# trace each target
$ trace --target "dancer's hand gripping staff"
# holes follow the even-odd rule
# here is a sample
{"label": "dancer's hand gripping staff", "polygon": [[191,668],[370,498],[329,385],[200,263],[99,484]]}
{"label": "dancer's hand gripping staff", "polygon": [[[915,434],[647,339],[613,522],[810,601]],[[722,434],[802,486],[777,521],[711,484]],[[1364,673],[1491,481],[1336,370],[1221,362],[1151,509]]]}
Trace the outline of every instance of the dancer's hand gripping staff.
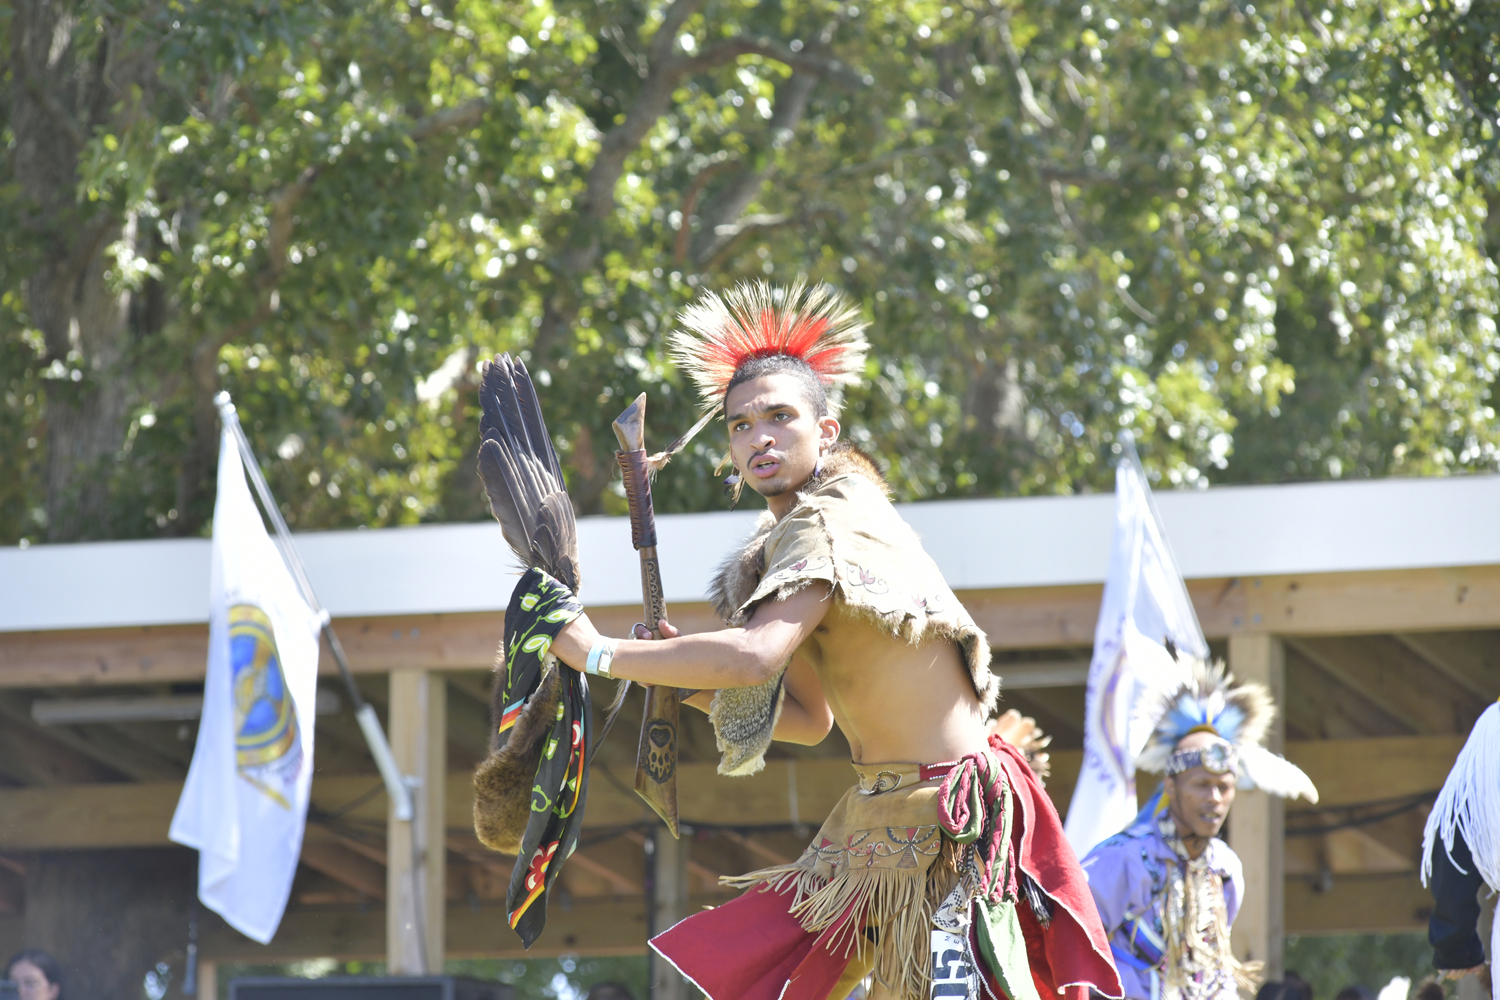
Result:
{"label": "dancer's hand gripping staff", "polygon": [[[661,638],[660,624],[667,615],[656,549],[657,542],[650,483],[651,470],[644,444],[646,396],[643,392],[612,424],[621,449],[615,454],[622,470],[628,503],[633,546],[638,550],[642,574],[644,622],[655,638]],[[676,781],[680,695],[677,687],[647,686],[645,711],[640,737],[634,789],[665,822],[674,837],[679,835]]]}

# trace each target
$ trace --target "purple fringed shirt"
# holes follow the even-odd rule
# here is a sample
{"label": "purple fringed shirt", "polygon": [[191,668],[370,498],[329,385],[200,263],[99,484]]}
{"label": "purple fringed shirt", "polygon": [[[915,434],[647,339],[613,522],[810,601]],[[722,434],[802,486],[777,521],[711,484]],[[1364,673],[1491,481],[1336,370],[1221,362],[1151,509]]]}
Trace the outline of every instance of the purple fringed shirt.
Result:
{"label": "purple fringed shirt", "polygon": [[[1132,946],[1129,925],[1135,917],[1150,912],[1146,923],[1158,942],[1162,932],[1162,897],[1166,884],[1166,867],[1178,859],[1152,820],[1145,817],[1093,848],[1081,862],[1110,942],[1127,1000],[1159,1000],[1159,977],[1153,977],[1152,962],[1143,960],[1140,947]],[[1223,878],[1228,921],[1233,924],[1243,895],[1243,875],[1241,861],[1225,842],[1214,837],[1205,849],[1209,866]],[[1232,983],[1219,1000],[1238,1000]]]}

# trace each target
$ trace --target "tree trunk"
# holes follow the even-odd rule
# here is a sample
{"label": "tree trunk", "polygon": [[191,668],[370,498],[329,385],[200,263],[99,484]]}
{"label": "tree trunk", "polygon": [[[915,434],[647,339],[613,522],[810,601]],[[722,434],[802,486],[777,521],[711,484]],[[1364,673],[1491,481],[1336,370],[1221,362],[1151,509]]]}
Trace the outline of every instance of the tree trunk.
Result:
{"label": "tree trunk", "polygon": [[194,854],[182,848],[51,852],[35,855],[27,866],[24,921],[26,946],[44,949],[60,962],[64,978],[64,995],[79,1000],[142,1000],[144,975],[161,961],[176,962],[180,976],[180,955],[187,943],[189,918],[195,893]]}
{"label": "tree trunk", "polygon": [[9,89],[10,121],[15,139],[15,178],[25,205],[26,221],[39,247],[33,271],[23,284],[30,319],[44,336],[47,358],[54,366],[45,399],[46,433],[45,504],[49,542],[101,536],[107,531],[110,494],[109,463],[121,447],[134,392],[129,360],[130,292],[113,288],[107,276],[112,260],[106,253],[113,243],[132,252],[136,238],[134,222],[78,202],[78,160],[83,147],[96,129],[133,110],[115,103],[123,96],[148,92],[155,73],[149,46],[127,46],[122,28],[108,24],[86,62],[79,59],[74,43],[77,32],[91,30],[67,4],[49,0],[20,0],[14,5],[11,25],[13,81]]}

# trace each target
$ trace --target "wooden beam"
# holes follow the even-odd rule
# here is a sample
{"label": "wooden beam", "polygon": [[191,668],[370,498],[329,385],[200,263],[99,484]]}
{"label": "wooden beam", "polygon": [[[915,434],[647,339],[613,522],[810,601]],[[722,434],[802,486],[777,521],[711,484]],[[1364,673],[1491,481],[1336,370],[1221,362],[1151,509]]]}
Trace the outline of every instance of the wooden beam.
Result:
{"label": "wooden beam", "polygon": [[[1500,565],[1453,568],[1191,580],[1187,587],[1208,638],[1271,631],[1287,635],[1322,635],[1500,628]],[[202,679],[206,657],[207,624],[83,630],[0,633],[0,688],[140,683]],[[394,669],[489,670],[503,626],[500,612],[347,618],[335,622],[353,669],[359,673],[384,673]],[[963,591],[958,595],[998,650],[1086,646],[1092,643],[1102,587],[1091,585]],[[691,633],[723,627],[705,603],[674,604],[674,624]],[[634,607],[590,607],[589,614],[605,634],[626,635],[639,613]],[[336,672],[325,652],[319,671]]]}
{"label": "wooden beam", "polygon": [[1408,735],[1416,732],[1410,721],[1387,713],[1359,689],[1347,686],[1328,673],[1316,662],[1304,656],[1294,642],[1287,644],[1287,669],[1288,699],[1282,706],[1289,724],[1301,731],[1306,739],[1338,739]]}
{"label": "wooden beam", "polygon": [[[95,848],[166,845],[168,826],[182,787],[177,783],[122,783],[0,789],[0,851]],[[1391,799],[1439,788],[1463,745],[1463,735],[1293,742],[1287,745],[1287,756],[1305,770],[1319,788],[1323,806]],[[679,766],[679,804],[684,822],[734,826],[790,823],[790,760],[772,760],[761,774],[748,778],[721,778],[713,762],[688,762]],[[849,763],[836,759],[802,759],[795,764],[800,822],[816,826],[854,781]],[[591,784],[585,815],[586,829],[651,823],[651,813],[622,779],[619,787],[599,774]],[[342,809],[379,785],[375,775],[318,776],[313,780],[312,801],[324,810]],[[450,773],[445,780],[446,825],[451,837],[472,838],[472,777],[466,773]],[[1047,788],[1063,812],[1081,761],[1081,750],[1052,752],[1053,774]],[[386,821],[386,798],[380,793],[346,813],[348,820]],[[1154,779],[1143,779],[1143,787],[1154,787]]]}
{"label": "wooden beam", "polygon": [[1492,633],[1399,633],[1393,637],[1482,701],[1487,701],[1500,694],[1500,652],[1497,648],[1497,637]]}
{"label": "wooden beam", "polygon": [[[1244,895],[1232,931],[1233,948],[1240,961],[1263,961],[1267,980],[1278,980],[1282,977],[1285,931],[1284,886],[1284,800],[1260,790],[1241,790],[1236,797],[1229,819],[1229,842],[1244,866]],[[1231,635],[1229,643],[1229,666],[1239,680],[1257,682],[1268,687],[1276,705],[1285,703],[1285,650],[1279,637],[1263,635]],[[1279,752],[1283,747],[1283,723],[1279,713],[1263,741],[1268,749]]]}
{"label": "wooden beam", "polygon": [[196,1000],[218,1000],[218,974],[217,963],[199,959],[197,971],[198,978],[196,996]]}
{"label": "wooden beam", "polygon": [[311,838],[304,840],[300,860],[303,865],[322,873],[371,898],[384,901],[386,897],[386,868],[332,839]]}
{"label": "wooden beam", "polygon": [[1290,635],[1327,635],[1434,630],[1488,629],[1500,627],[1500,566],[1475,566],[1251,578],[1245,609],[1248,618],[1234,628]]}
{"label": "wooden beam", "polygon": [[1318,891],[1309,879],[1288,879],[1285,884],[1287,907],[1287,934],[1355,934],[1424,932],[1432,909],[1432,897],[1414,874],[1392,876],[1336,877],[1330,890]]}
{"label": "wooden beam", "polygon": [[637,882],[622,875],[607,865],[593,859],[581,851],[577,851],[567,859],[567,864],[575,866],[608,882],[619,893],[625,895],[635,895],[642,892],[642,886]]}
{"label": "wooden beam", "polygon": [[387,967],[395,975],[422,975],[442,971],[443,961],[446,878],[446,693],[442,677],[426,670],[394,670],[390,677],[390,744],[395,761],[402,774],[416,779],[410,783],[413,815],[409,820],[397,819],[392,806],[387,819]]}
{"label": "wooden beam", "polygon": [[1485,705],[1433,669],[1403,645],[1379,636],[1351,636],[1335,638],[1305,638],[1289,640],[1301,654],[1346,686],[1354,689],[1389,715],[1425,735],[1467,731]]}
{"label": "wooden beam", "polygon": [[[520,940],[508,926],[502,902],[477,908],[466,905],[449,906],[445,920],[447,930],[446,955],[455,958],[546,958],[567,955],[609,956],[640,955],[646,952],[646,915],[644,901],[639,898],[576,900],[569,909],[554,905],[548,910],[546,930],[529,951],[523,949]],[[293,907],[289,908],[273,941],[264,947],[235,932],[218,919],[205,920],[200,936],[200,957],[219,963],[272,964],[319,957],[334,957],[343,960],[380,960],[384,954],[384,914],[380,906],[361,911],[353,907]],[[689,912],[724,901],[721,896],[693,896],[687,900]],[[8,918],[0,915],[0,941],[4,941]],[[18,941],[20,921],[15,921]]]}
{"label": "wooden beam", "polygon": [[1401,798],[1440,788],[1464,743],[1465,735],[1421,737],[1404,737],[1296,742],[1287,745],[1286,756],[1307,773],[1319,790],[1321,807]]}
{"label": "wooden beam", "polygon": [[[450,906],[446,914],[448,956],[456,958],[542,958],[573,954],[596,956],[645,954],[646,933],[643,899],[577,899],[569,909],[550,907],[546,931],[528,953],[506,924],[503,904],[485,905],[476,910],[466,905]],[[1317,892],[1310,879],[1290,878],[1286,880],[1287,933],[1303,935],[1372,933],[1404,933],[1424,931],[1432,899],[1414,875],[1392,876],[1336,877],[1330,890]],[[205,962],[270,964],[310,958],[379,959],[384,955],[384,915],[380,906],[360,912],[354,908],[293,907],[288,911],[274,940],[267,946],[258,945],[215,920],[203,922],[200,957]],[[9,943],[8,954],[22,947],[22,921],[15,915],[0,915],[0,943]],[[722,896],[690,897],[689,910],[722,902]]]}
{"label": "wooden beam", "polygon": [[[0,633],[0,688],[149,683],[203,679],[207,652],[207,624]],[[354,673],[381,674],[400,669],[459,670],[490,670],[503,628],[503,613],[485,612],[348,618],[337,619],[334,623]],[[673,606],[674,622],[690,632],[723,628],[706,604],[677,604]],[[589,608],[591,617],[607,634],[626,635],[639,614],[638,608]],[[337,668],[325,646],[320,651],[319,674],[337,675]]]}
{"label": "wooden beam", "polygon": [[720,831],[720,835],[743,848],[746,852],[758,858],[767,865],[772,866],[790,865],[792,858],[774,850],[752,837],[726,830]]}
{"label": "wooden beam", "polygon": [[[647,847],[651,857],[650,871],[651,915],[648,931],[653,935],[666,931],[688,915],[688,882],[690,838],[678,839],[665,826],[657,826],[651,832]],[[652,1000],[686,1000],[697,992],[671,964],[652,953],[650,957],[651,980],[650,993]]]}
{"label": "wooden beam", "polygon": [[0,770],[8,779],[24,785],[56,786],[77,783],[104,783],[122,778],[122,772],[45,736],[29,730],[23,725],[7,720],[0,724]]}

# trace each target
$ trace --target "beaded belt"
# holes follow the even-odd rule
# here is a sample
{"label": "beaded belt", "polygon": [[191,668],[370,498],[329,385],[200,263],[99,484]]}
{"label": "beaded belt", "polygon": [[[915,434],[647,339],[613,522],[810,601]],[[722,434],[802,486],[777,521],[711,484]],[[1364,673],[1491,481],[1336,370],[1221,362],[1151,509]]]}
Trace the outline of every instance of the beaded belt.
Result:
{"label": "beaded belt", "polygon": [[860,791],[865,794],[875,794],[892,791],[901,787],[944,778],[957,764],[957,760],[935,764],[893,763],[877,764],[851,764],[858,776]]}

